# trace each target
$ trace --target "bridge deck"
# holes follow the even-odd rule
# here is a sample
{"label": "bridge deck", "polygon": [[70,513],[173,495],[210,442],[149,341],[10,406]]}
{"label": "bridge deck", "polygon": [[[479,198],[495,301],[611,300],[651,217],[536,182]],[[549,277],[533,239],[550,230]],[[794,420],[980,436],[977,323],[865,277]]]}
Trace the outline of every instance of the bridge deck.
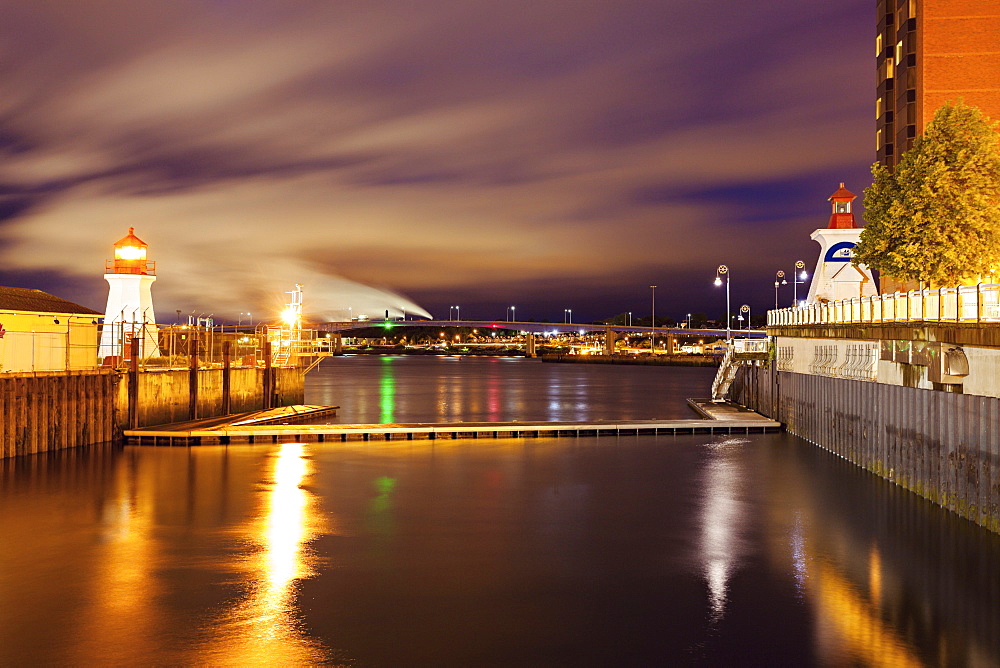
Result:
{"label": "bridge deck", "polygon": [[[669,420],[555,422],[472,422],[381,424],[248,424],[244,415],[241,421],[200,426],[182,423],[149,427],[124,431],[124,437],[131,444],[177,445],[314,441],[319,442],[358,440],[394,440],[435,439],[585,436],[645,434],[736,433],[762,433],[780,430],[781,424],[750,412],[742,418]],[[303,411],[297,411],[295,419],[304,419]],[[324,407],[310,407],[317,414]]]}

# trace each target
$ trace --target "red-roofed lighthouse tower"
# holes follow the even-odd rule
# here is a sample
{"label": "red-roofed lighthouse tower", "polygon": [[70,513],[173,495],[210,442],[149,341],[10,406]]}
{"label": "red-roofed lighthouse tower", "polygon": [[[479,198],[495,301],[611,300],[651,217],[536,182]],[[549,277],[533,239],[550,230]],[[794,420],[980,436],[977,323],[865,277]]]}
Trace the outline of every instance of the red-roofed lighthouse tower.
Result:
{"label": "red-roofed lighthouse tower", "polygon": [[828,227],[815,230],[810,237],[821,245],[821,251],[807,298],[808,302],[833,301],[875,295],[877,291],[871,272],[866,266],[855,266],[850,262],[861,233],[856,223],[852,208],[856,195],[846,189],[844,183],[840,183],[839,189],[828,198],[832,205],[832,211]]}
{"label": "red-roofed lighthouse tower", "polygon": [[114,258],[106,260],[105,278],[110,287],[99,352],[101,358],[128,354],[128,341],[132,338],[140,338],[140,357],[145,358],[159,355],[154,314],[151,295],[151,286],[155,279],[155,262],[146,259],[148,245],[133,234],[135,229],[130,227],[127,235],[114,244]]}

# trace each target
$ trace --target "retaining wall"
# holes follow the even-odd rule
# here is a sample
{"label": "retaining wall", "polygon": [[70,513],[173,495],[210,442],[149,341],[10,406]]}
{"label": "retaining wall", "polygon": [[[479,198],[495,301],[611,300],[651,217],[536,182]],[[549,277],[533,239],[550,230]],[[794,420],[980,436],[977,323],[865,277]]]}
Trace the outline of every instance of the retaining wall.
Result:
{"label": "retaining wall", "polygon": [[995,398],[780,371],[756,366],[742,368],[730,391],[729,398],[785,424],[787,430],[968,519],[995,532],[1000,532],[1000,399]]}
{"label": "retaining wall", "polygon": [[[122,430],[130,426],[130,397],[135,399],[135,426],[147,426],[191,419],[192,372],[188,370],[164,370],[146,371],[133,375],[110,370],[96,370],[84,372],[48,372],[0,374],[0,457],[31,454],[112,441],[120,437]],[[230,414],[264,409],[265,385],[264,368],[237,368],[230,371]],[[223,369],[200,369],[195,380],[197,417],[211,417],[224,414]],[[304,376],[302,368],[272,368],[271,406],[304,403]],[[131,390],[134,377],[137,388]]]}
{"label": "retaining wall", "polygon": [[54,372],[14,373],[0,374],[0,457],[37,453],[108,441],[114,439],[116,386],[120,375],[112,371],[70,372]]}

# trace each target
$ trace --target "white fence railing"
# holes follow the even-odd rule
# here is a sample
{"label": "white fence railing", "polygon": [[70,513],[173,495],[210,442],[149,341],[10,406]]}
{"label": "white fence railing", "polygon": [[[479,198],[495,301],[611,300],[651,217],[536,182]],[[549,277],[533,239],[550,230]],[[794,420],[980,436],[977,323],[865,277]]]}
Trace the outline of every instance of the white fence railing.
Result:
{"label": "white fence railing", "polygon": [[880,295],[768,311],[768,326],[852,323],[922,322],[965,322],[969,323],[1000,322],[1000,284],[981,284],[974,286],[966,286]]}
{"label": "white fence railing", "polygon": [[761,339],[733,339],[734,352],[738,354],[743,353],[768,353],[769,349],[769,339],[765,338]]}

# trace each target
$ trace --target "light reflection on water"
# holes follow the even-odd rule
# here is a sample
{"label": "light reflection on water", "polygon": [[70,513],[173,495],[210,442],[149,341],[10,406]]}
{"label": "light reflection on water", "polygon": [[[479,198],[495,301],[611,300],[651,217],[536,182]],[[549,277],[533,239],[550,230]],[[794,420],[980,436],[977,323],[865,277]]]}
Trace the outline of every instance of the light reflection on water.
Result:
{"label": "light reflection on water", "polygon": [[743,549],[742,529],[744,524],[745,502],[741,497],[743,472],[738,449],[749,440],[728,438],[708,444],[711,460],[706,465],[701,518],[702,531],[698,554],[703,561],[704,575],[707,583],[713,623],[717,624],[723,617],[727,600],[727,585],[733,571],[737,568]]}
{"label": "light reflection on water", "polygon": [[317,502],[313,494],[302,487],[312,472],[312,464],[302,443],[285,443],[265,460],[259,514],[233,532],[246,545],[246,555],[239,567],[244,595],[217,619],[207,624],[203,631],[208,637],[202,648],[208,663],[234,665],[314,665],[325,660],[329,654],[318,641],[305,636],[296,602],[296,582],[316,575],[316,556],[306,547],[323,530],[324,518],[316,509]]}
{"label": "light reflection on water", "polygon": [[[0,665],[303,665],[341,662],[356,665],[1000,665],[1000,539],[796,438],[773,433],[735,438],[709,436],[411,441],[119,449],[0,461]],[[349,382],[332,383],[341,402],[377,421],[382,413],[383,370],[392,369],[393,420],[436,417],[437,403],[507,420],[517,410],[573,414],[584,395],[596,413],[625,406],[637,415],[663,413],[662,397],[696,396],[712,374],[684,376],[671,369],[593,369],[512,361],[387,363],[375,359],[352,369],[360,392],[344,395]],[[577,390],[561,401],[545,383],[549,378]]]}

